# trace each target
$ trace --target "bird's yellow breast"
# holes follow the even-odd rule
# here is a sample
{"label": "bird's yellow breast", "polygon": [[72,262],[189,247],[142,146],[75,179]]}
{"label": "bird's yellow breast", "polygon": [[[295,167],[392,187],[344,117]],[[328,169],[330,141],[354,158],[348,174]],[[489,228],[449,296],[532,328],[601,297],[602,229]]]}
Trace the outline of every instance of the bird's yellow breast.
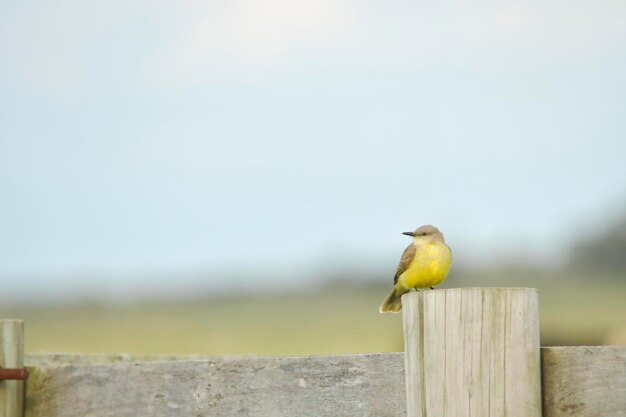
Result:
{"label": "bird's yellow breast", "polygon": [[416,254],[409,266],[398,278],[397,284],[407,290],[411,288],[426,288],[437,285],[444,281],[450,269],[452,259],[451,252],[448,246],[443,243],[436,242],[422,244],[416,245]]}

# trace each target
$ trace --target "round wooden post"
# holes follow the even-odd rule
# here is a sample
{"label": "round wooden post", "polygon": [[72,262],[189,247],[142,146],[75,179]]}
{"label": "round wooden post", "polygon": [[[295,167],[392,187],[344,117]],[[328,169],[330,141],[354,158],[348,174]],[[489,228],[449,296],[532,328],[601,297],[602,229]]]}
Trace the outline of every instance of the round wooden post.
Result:
{"label": "round wooden post", "polygon": [[[23,358],[23,322],[20,320],[0,320],[0,368],[22,369],[24,365]],[[24,381],[20,380],[4,380],[0,382],[0,417],[23,417],[24,388]]]}
{"label": "round wooden post", "polygon": [[402,297],[404,323],[407,409],[409,417],[433,417],[442,416],[541,417],[541,382],[538,308],[537,290],[528,288],[461,288],[457,289],[428,290],[408,293]]}

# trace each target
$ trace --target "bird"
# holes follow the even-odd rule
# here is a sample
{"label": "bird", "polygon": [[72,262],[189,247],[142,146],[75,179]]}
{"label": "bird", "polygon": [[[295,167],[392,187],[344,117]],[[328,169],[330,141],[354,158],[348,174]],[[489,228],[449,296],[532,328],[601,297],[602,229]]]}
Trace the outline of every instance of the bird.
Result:
{"label": "bird", "polygon": [[445,242],[444,237],[437,227],[430,225],[423,225],[411,232],[403,232],[402,234],[412,237],[413,241],[404,251],[402,255],[394,277],[394,287],[379,309],[380,313],[390,312],[397,313],[402,309],[401,296],[413,289],[434,289],[434,286],[441,284],[447,278],[452,262],[452,252]]}

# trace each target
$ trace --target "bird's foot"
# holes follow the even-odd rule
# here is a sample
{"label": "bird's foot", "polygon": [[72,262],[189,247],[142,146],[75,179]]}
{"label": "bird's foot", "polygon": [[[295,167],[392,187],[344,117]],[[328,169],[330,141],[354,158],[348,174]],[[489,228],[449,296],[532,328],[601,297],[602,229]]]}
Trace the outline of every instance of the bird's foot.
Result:
{"label": "bird's foot", "polygon": [[432,286],[430,286],[430,289],[432,290],[436,289]]}

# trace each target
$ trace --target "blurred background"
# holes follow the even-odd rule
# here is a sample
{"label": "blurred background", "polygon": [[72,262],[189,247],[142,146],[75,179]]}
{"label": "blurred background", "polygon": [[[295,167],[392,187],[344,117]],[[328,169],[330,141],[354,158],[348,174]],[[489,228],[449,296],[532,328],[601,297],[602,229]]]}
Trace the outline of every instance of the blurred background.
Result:
{"label": "blurred background", "polygon": [[391,288],[397,261],[409,240],[400,233],[428,223],[440,227],[454,253],[453,269],[444,287],[517,286],[540,288],[542,344],[626,344],[626,8],[624,1],[443,1],[265,0],[176,2],[136,0],[97,2],[0,2],[0,317],[26,320],[26,351],[125,352],[140,354],[327,354],[402,350],[401,316],[379,314],[377,308]]}

